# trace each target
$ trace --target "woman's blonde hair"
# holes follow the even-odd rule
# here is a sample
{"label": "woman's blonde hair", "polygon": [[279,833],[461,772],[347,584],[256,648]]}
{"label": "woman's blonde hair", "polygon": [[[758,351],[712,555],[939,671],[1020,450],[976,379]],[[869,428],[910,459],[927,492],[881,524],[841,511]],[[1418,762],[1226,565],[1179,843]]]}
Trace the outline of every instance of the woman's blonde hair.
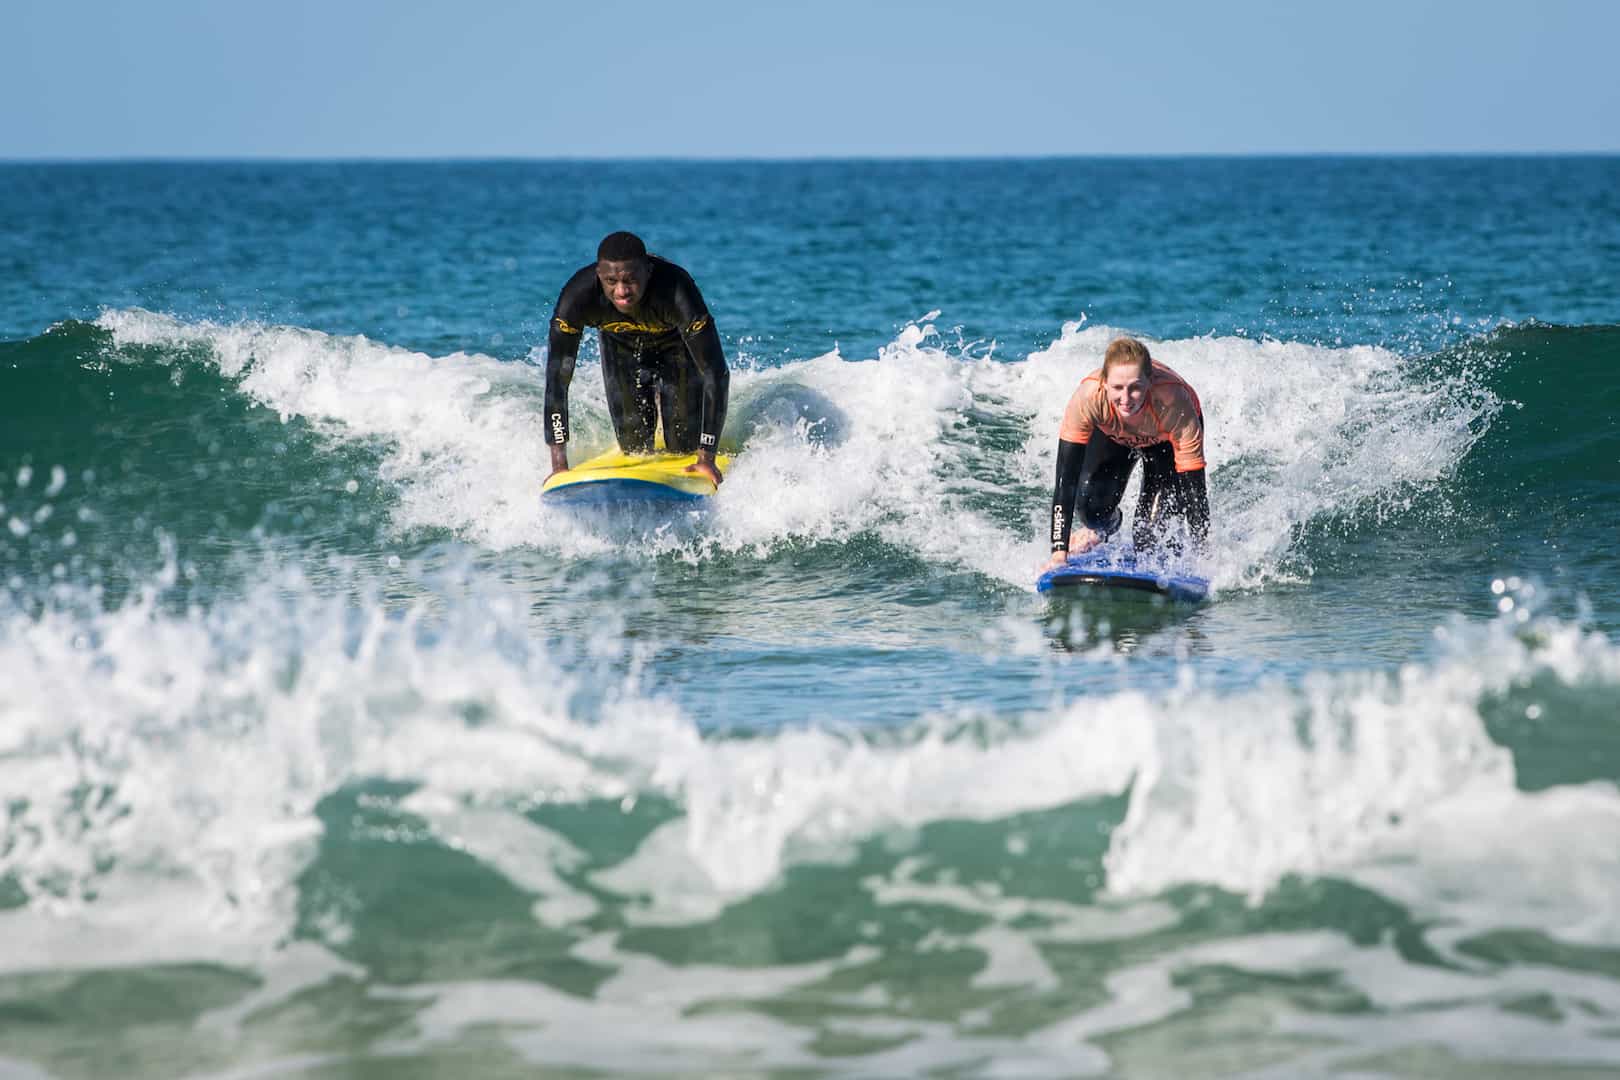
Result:
{"label": "woman's blonde hair", "polygon": [[1110,343],[1106,351],[1102,369],[1104,380],[1112,368],[1119,365],[1140,365],[1139,378],[1148,378],[1152,371],[1152,359],[1147,347],[1139,340],[1129,337],[1119,337]]}

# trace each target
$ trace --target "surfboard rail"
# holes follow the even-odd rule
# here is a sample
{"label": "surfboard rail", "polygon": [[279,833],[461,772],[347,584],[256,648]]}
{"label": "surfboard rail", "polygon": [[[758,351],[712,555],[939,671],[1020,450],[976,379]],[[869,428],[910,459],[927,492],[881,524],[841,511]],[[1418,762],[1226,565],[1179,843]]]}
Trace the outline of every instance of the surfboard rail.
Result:
{"label": "surfboard rail", "polygon": [[1192,574],[1168,572],[1138,568],[1130,556],[1113,557],[1091,553],[1072,556],[1063,564],[1045,571],[1036,581],[1036,590],[1041,593],[1061,592],[1085,588],[1107,589],[1158,595],[1177,602],[1198,603],[1208,598],[1209,580]]}

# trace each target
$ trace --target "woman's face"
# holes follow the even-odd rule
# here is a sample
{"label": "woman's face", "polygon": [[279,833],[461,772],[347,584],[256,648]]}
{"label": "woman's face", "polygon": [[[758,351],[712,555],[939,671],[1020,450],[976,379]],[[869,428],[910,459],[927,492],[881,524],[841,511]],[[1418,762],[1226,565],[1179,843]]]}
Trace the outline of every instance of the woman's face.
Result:
{"label": "woman's face", "polygon": [[1146,402],[1150,379],[1142,376],[1142,364],[1116,364],[1104,377],[1104,386],[1108,400],[1121,416],[1130,417],[1138,413]]}

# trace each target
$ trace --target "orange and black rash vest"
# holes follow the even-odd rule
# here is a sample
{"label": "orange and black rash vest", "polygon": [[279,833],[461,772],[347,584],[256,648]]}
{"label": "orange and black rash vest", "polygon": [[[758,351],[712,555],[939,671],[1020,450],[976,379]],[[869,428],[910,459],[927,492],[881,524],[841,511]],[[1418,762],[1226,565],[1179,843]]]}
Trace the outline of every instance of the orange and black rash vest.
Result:
{"label": "orange and black rash vest", "polygon": [[1071,397],[1063,416],[1059,434],[1060,440],[1083,445],[1089,442],[1093,430],[1100,431],[1115,442],[1138,450],[1165,441],[1173,446],[1175,472],[1182,473],[1204,469],[1204,428],[1201,405],[1191,386],[1171,369],[1154,360],[1152,366],[1147,399],[1137,414],[1124,418],[1108,400],[1101,368],[1086,376]]}
{"label": "orange and black rash vest", "polygon": [[596,262],[581,268],[562,288],[550,324],[544,402],[548,443],[565,444],[570,432],[567,398],[583,329],[593,327],[628,354],[658,354],[678,342],[683,343],[702,385],[702,408],[699,423],[699,446],[714,449],[724,421],[728,373],[719,335],[699,290],[686,270],[660,257],[648,255],[651,268],[645,291],[633,313],[621,313],[606,296],[598,279]]}
{"label": "orange and black rash vest", "polygon": [[[1082,487],[1086,489],[1080,511],[1088,527],[1106,532],[1117,526],[1117,502],[1130,471],[1128,460],[1109,498],[1107,482],[1093,489],[1093,482],[1107,473],[1108,446],[1118,446],[1152,458],[1143,480],[1144,503],[1138,506],[1137,543],[1148,541],[1161,510],[1183,516],[1197,546],[1207,542],[1209,512],[1205,487],[1204,428],[1201,403],[1191,387],[1171,369],[1155,361],[1150,370],[1148,393],[1142,408],[1129,417],[1122,416],[1108,399],[1100,368],[1086,377],[1068,401],[1060,427],[1051,523],[1051,550],[1067,552]],[[1156,495],[1163,490],[1171,498],[1162,504]],[[1093,442],[1104,448],[1100,454],[1092,454]],[[1106,520],[1106,514],[1114,514],[1112,525]]]}

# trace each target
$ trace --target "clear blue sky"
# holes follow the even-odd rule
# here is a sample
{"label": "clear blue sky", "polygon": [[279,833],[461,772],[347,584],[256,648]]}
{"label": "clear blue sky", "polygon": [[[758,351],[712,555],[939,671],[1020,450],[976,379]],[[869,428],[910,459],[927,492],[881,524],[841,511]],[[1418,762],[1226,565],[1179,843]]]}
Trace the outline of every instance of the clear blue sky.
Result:
{"label": "clear blue sky", "polygon": [[434,0],[0,0],[0,158],[207,157],[702,157],[1620,151],[1620,3],[1612,0],[1363,0],[1347,3],[1290,0],[1051,2],[1047,0],[727,2]]}

